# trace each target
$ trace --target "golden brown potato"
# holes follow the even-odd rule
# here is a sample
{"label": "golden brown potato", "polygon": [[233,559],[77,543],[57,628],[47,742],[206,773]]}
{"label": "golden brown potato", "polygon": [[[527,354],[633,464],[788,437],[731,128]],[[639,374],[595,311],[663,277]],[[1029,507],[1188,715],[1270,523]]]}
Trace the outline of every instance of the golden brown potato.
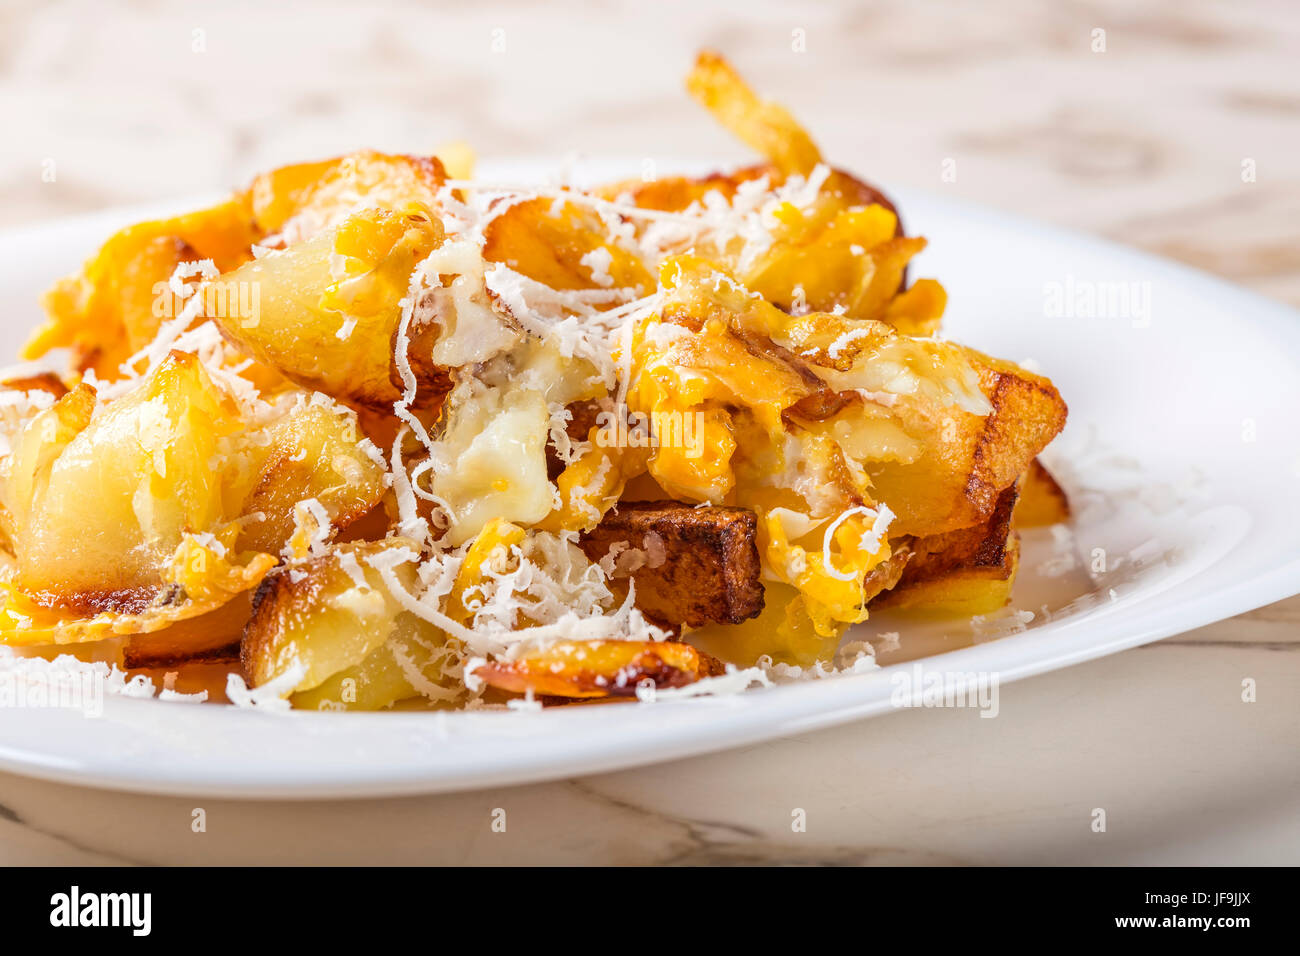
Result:
{"label": "golden brown potato", "polygon": [[215,532],[224,519],[221,492],[226,474],[213,466],[221,439],[242,428],[236,406],[215,388],[194,355],[173,352],[135,391],[97,409],[94,391],[83,384],[35,417],[19,437],[0,483],[0,499],[11,527],[16,564],[15,585],[45,604],[96,610],[150,605],[165,586],[160,572],[172,560],[185,532]]}
{"label": "golden brown potato", "polygon": [[27,393],[34,392],[45,392],[57,399],[61,398],[69,392],[68,387],[58,375],[48,372],[25,376],[21,376],[7,379],[0,383],[0,389]]}
{"label": "golden brown potato", "polygon": [[673,176],[657,177],[648,181],[642,179],[622,180],[603,185],[594,190],[595,194],[608,200],[620,200],[644,209],[672,212],[680,212],[697,202],[702,202],[708,193],[717,192],[729,202],[733,200],[739,187],[743,184],[766,176],[770,182],[783,180],[784,176],[774,165],[763,163],[737,169],[728,173],[718,172],[700,177]]}
{"label": "golden brown potato", "polygon": [[[439,630],[401,608],[367,558],[395,548],[410,547],[410,543],[395,539],[384,542],[356,542],[334,546],[328,554],[284,569],[269,577],[259,590],[241,644],[240,657],[253,685],[262,685],[301,664],[305,672],[294,690],[294,705],[313,708],[378,709],[408,697],[444,695],[448,701],[458,695],[444,669],[458,660],[458,654]],[[394,569],[404,588],[418,590],[414,564],[401,564]]]}
{"label": "golden brown potato", "polygon": [[296,690],[309,690],[337,672],[360,662],[386,639],[399,610],[377,572],[363,560],[388,548],[383,544],[357,543],[335,547],[326,555],[295,566],[284,567],[268,577],[256,593],[252,616],[248,621],[241,644],[241,659],[253,686],[263,685],[298,664],[306,669]]}
{"label": "golden brown potato", "polygon": [[648,295],[656,284],[642,260],[610,239],[608,228],[594,210],[573,202],[558,205],[550,199],[537,199],[514,204],[490,222],[485,232],[484,259],[502,263],[532,279],[557,290],[631,289],[630,299]]}
{"label": "golden brown potato", "polygon": [[233,398],[215,386],[194,354],[174,352],[134,389],[106,403],[98,403],[93,389],[81,384],[35,416],[13,440],[13,452],[0,463],[0,529],[12,559],[6,583],[8,616],[0,624],[21,631],[5,638],[31,645],[42,634],[51,643],[93,641],[112,635],[169,632],[138,644],[141,655],[183,656],[186,644],[197,654],[222,643],[191,619],[209,614],[259,582],[294,531],[296,505],[314,497],[328,521],[342,527],[374,506],[384,496],[383,467],[359,446],[355,418],[349,411],[304,397],[263,428],[249,428]]}
{"label": "golden brown potato", "polygon": [[164,286],[179,263],[211,258],[218,270],[232,269],[251,256],[248,249],[256,238],[247,206],[237,198],[211,208],[165,220],[138,224],[123,230],[109,239],[79,274],[56,282],[43,299],[48,318],[29,338],[22,351],[23,358],[36,358],[53,348],[66,347],[72,349],[74,370],[93,369],[102,380],[117,379],[121,362],[153,339],[162,321],[174,311],[174,300]]}
{"label": "golden brown potato", "polygon": [[[243,300],[255,304],[253,314],[210,315],[229,339],[292,381],[340,399],[377,407],[390,406],[404,393],[393,359],[402,310],[400,301],[407,296],[413,268],[444,240],[441,223],[424,207],[413,206],[398,212],[374,209],[360,211],[333,228],[289,248],[249,262],[220,280],[233,289],[252,290]],[[441,397],[451,386],[445,370],[419,361],[420,350],[410,349],[409,357],[425,398]]]}
{"label": "golden brown potato", "polygon": [[[799,301],[807,310],[828,311],[840,307],[853,317],[881,318],[909,334],[930,334],[937,328],[947,302],[945,293],[934,280],[920,280],[912,291],[899,295],[906,283],[908,259],[925,247],[924,239],[904,240],[903,225],[891,200],[874,187],[840,170],[830,171],[813,206],[776,235],[770,248],[737,278],[787,312]],[[727,174],[717,173],[700,178],[668,177],[648,182],[637,180],[609,184],[596,191],[599,195],[654,210],[680,212],[714,192],[731,202],[742,185],[764,176],[772,187],[782,185],[788,177],[773,165],[756,165]]]}
{"label": "golden brown potato", "polygon": [[1024,528],[1042,527],[1068,521],[1071,513],[1067,494],[1039,459],[1035,457],[1022,479],[1020,497],[1015,510],[1014,520],[1017,527]]}
{"label": "golden brown potato", "polygon": [[514,661],[493,661],[480,665],[474,675],[492,687],[519,694],[530,691],[535,694],[565,698],[629,697],[635,695],[638,684],[649,680],[657,688],[681,687],[717,672],[716,665],[689,644],[678,642],[600,640],[596,641],[561,641],[524,654]]}
{"label": "golden brown potato", "polygon": [[[946,302],[931,283],[888,309],[891,300],[906,284],[907,261],[924,247],[924,240],[905,238],[894,206],[878,190],[840,171],[830,172],[814,204],[800,212],[788,208],[771,245],[751,267],[738,274],[741,281],[787,311],[797,306],[819,312],[841,308],[858,318],[885,318],[914,333],[929,334],[939,323]],[[761,172],[776,186],[793,174],[808,176],[822,162],[820,152],[806,132],[784,108],[759,98],[729,64],[718,54],[706,51],[700,54],[687,81],[688,90],[730,131],[769,160],[773,168]],[[735,176],[654,184],[632,192],[654,208],[683,208],[714,188],[730,199],[741,182],[754,178],[755,170],[746,170]]]}
{"label": "golden brown potato", "polygon": [[236,543],[239,549],[279,554],[295,528],[295,507],[306,498],[319,501],[334,528],[344,529],[375,507],[385,495],[384,467],[375,448],[370,455],[357,446],[365,437],[359,433],[357,420],[348,410],[313,401],[303,402],[266,428],[265,442],[255,450],[256,481],[240,509],[243,515],[263,515],[260,520],[248,520]]}
{"label": "golden brown potato", "polygon": [[580,545],[594,563],[613,553],[614,579],[631,577],[636,586],[635,605],[654,619],[678,628],[682,623],[696,628],[708,623],[736,623],[758,615],[764,606],[754,512],[745,509],[716,507],[696,508],[673,501],[625,502],[604,516],[600,524],[581,538]]}
{"label": "golden brown potato", "polygon": [[700,53],[687,80],[687,90],[730,132],[785,172],[807,174],[821,159],[820,151],[806,132],[787,110],[777,104],[759,98],[725,59],[710,50]]}
{"label": "golden brown potato", "polygon": [[[701,177],[667,176],[647,181],[640,179],[618,181],[600,186],[593,192],[606,199],[628,201],[639,208],[680,213],[693,204],[704,200],[707,194],[716,192],[729,202],[734,201],[740,186],[764,177],[770,186],[779,186],[787,181],[787,174],[771,163],[761,163],[725,172],[716,172]],[[841,208],[862,207],[873,205],[882,206],[896,217],[897,235],[902,236],[903,232],[897,209],[893,202],[880,190],[842,170],[833,170],[821,190]]]}
{"label": "golden brown potato", "polygon": [[205,614],[178,622],[155,632],[128,636],[123,643],[123,666],[130,669],[173,667],[184,664],[221,661],[237,663],[242,632],[251,612],[252,590],[243,592],[216,609]]}
{"label": "golden brown potato", "polygon": [[[187,534],[171,563],[161,571],[162,586],[128,593],[92,594],[89,601],[85,595],[48,592],[32,596],[7,582],[0,582],[3,611],[0,615],[0,643],[30,647],[77,644],[87,645],[122,637],[171,632],[157,641],[165,654],[180,659],[193,653],[189,645],[177,645],[193,636],[198,654],[226,642],[211,632],[210,626],[220,631],[231,623],[221,609],[256,587],[277,560],[268,554],[229,555],[221,552],[219,542],[207,545]],[[149,655],[157,649],[145,640],[142,653]]]}
{"label": "golden brown potato", "polygon": [[306,239],[335,225],[362,205],[395,210],[409,203],[420,203],[436,209],[438,192],[447,177],[438,158],[385,154],[363,149],[355,153],[329,160],[296,164],[277,169],[256,178],[249,189],[248,198],[253,222],[261,235],[276,235],[284,246]]}
{"label": "golden brown potato", "polygon": [[923,609],[934,614],[958,616],[989,613],[1006,605],[1009,601],[1019,561],[1019,537],[1011,525],[1019,491],[1015,483],[998,496],[993,512],[987,521],[969,528],[916,539],[911,546],[913,555],[894,587],[881,593],[873,603],[873,607]]}
{"label": "golden brown potato", "polygon": [[[866,466],[878,499],[886,501],[897,516],[890,533],[925,537],[969,527],[989,519],[999,496],[1021,474],[1064,425],[1068,408],[1050,381],[1007,363],[964,349],[979,376],[979,386],[994,410],[983,418],[954,408],[947,417],[929,421],[903,418],[903,427],[926,451],[910,462],[869,462]],[[905,417],[909,407],[901,402],[890,411]]]}
{"label": "golden brown potato", "polygon": [[875,601],[875,606],[914,610],[945,617],[965,617],[997,611],[1010,603],[1014,581],[1019,566],[1020,550],[1019,538],[1014,533],[1007,538],[1000,563],[984,567],[956,568],[934,579],[910,583],[895,594],[888,592]]}

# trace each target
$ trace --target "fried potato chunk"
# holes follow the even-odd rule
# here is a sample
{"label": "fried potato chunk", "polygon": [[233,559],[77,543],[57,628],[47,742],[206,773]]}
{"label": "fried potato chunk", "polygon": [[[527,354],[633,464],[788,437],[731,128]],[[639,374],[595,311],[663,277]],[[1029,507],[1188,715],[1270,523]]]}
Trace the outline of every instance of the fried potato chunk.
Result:
{"label": "fried potato chunk", "polygon": [[1064,425],[1068,409],[1054,385],[1045,378],[1030,373],[1009,362],[993,359],[969,349],[963,349],[978,374],[980,388],[993,410],[983,417],[955,410],[949,416],[929,419],[903,401],[890,409],[907,433],[925,452],[909,460],[868,462],[866,468],[878,498],[889,503],[897,517],[890,532],[925,537],[967,528],[990,518],[1000,495],[1012,484]]}
{"label": "fried potato chunk", "polygon": [[674,501],[626,502],[604,516],[599,525],[580,539],[580,547],[594,563],[608,557],[614,578],[629,578],[636,584],[635,605],[654,619],[679,627],[683,624],[695,627],[710,623],[738,623],[759,614],[764,606],[755,514],[747,509],[719,507],[694,508]]}
{"label": "fried potato chunk", "polygon": [[214,662],[237,662],[243,629],[250,615],[253,590],[245,590],[219,607],[202,615],[179,621],[154,632],[130,635],[122,641],[123,666],[127,668],[146,668],[173,667],[184,664]]}
{"label": "fried potato chunk", "polygon": [[11,561],[5,576],[5,614],[0,616],[0,640],[22,644],[87,642],[113,635],[158,633],[156,639],[137,642],[140,656],[179,659],[219,647],[239,634],[225,619],[196,622],[257,585],[295,529],[298,509],[308,499],[321,523],[341,528],[377,504],[385,493],[383,465],[359,446],[355,414],[345,408],[305,396],[282,411],[264,406],[271,419],[252,423],[233,397],[215,385],[195,354],[173,352],[133,389],[104,403],[83,383],[35,414],[14,437],[12,452],[0,461],[0,531]]}
{"label": "fried potato chunk", "polygon": [[821,161],[821,153],[809,135],[786,109],[775,103],[760,99],[723,57],[712,51],[702,51],[686,81],[688,91],[731,133],[768,159],[784,172],[806,174]]}
{"label": "fried potato chunk", "polygon": [[374,445],[361,446],[364,436],[359,433],[357,419],[349,410],[317,401],[304,401],[267,426],[262,444],[257,447],[251,461],[257,477],[239,511],[245,516],[258,516],[247,521],[237,541],[238,549],[278,553],[295,530],[295,508],[305,499],[319,502],[334,529],[346,528],[376,506],[385,494],[385,467]]}
{"label": "fried potato chunk", "polygon": [[[240,653],[244,669],[255,686],[264,684],[298,666],[304,671],[291,696],[295,706],[317,709],[380,709],[403,699],[422,695],[450,700],[458,696],[445,675],[445,668],[459,658],[441,631],[401,607],[368,559],[390,550],[411,547],[410,542],[394,539],[383,542],[356,542],[337,545],[326,554],[270,575],[256,595],[253,613],[244,632]],[[394,570],[405,589],[417,589],[414,564],[401,564]]]}
{"label": "fried potato chunk", "polygon": [[[800,209],[787,202],[769,210],[774,221],[771,243],[757,257],[744,254],[744,243],[735,237],[721,248],[707,251],[737,269],[737,279],[784,310],[841,311],[852,317],[883,319],[908,334],[930,334],[938,327],[946,305],[946,293],[936,280],[924,279],[905,291],[908,261],[927,246],[924,239],[906,237],[894,204],[878,189],[840,170],[829,170],[812,201]],[[598,191],[601,196],[659,211],[681,212],[694,205],[709,206],[721,201],[734,204],[745,185],[761,179],[772,189],[786,184],[787,176],[776,166],[762,165],[698,178],[668,177],[651,182],[629,181],[607,185]],[[692,242],[699,252],[708,245]]]}
{"label": "fried potato chunk", "polygon": [[438,158],[385,154],[365,149],[342,157],[281,167],[254,179],[247,196],[253,222],[260,234],[276,237],[281,245],[292,245],[338,224],[361,206],[394,210],[413,202],[436,208],[438,193],[447,176]]}
{"label": "fried potato chunk", "polygon": [[222,441],[243,427],[236,407],[215,388],[193,354],[173,353],[132,393],[97,407],[94,389],[81,385],[35,417],[19,437],[0,486],[0,497],[11,532],[17,567],[14,584],[49,604],[92,608],[149,603],[163,585],[159,571],[172,558],[186,531],[212,532],[222,523],[222,472],[212,467]]}
{"label": "fried potato chunk", "polygon": [[92,369],[102,381],[120,377],[119,365],[154,338],[172,301],[165,284],[180,263],[210,259],[217,270],[231,270],[250,257],[249,249],[256,236],[247,206],[237,197],[214,207],[169,219],[133,225],[112,236],[78,274],[58,281],[43,297],[47,320],[32,333],[22,350],[23,358],[36,358],[55,348],[66,347],[72,350],[73,368],[78,371]]}
{"label": "fried potato chunk", "polygon": [[[68,601],[63,594],[46,592],[34,597],[5,581],[0,583],[0,643],[21,646],[91,644],[129,635],[158,634],[158,644],[174,647],[188,635],[196,639],[197,647],[185,646],[165,655],[178,660],[211,649],[213,640],[224,647],[230,640],[213,635],[230,622],[222,612],[227,603],[255,588],[277,561],[268,554],[228,555],[219,541],[210,546],[186,534],[170,562],[158,573],[163,585],[122,594],[71,595]],[[144,642],[146,655],[152,642]]]}
{"label": "fried potato chunk", "polygon": [[1039,459],[1035,458],[1031,463],[1021,482],[1020,497],[1015,510],[1014,520],[1017,527],[1024,528],[1043,527],[1068,521],[1071,513],[1068,495]]}
{"label": "fried potato chunk", "polygon": [[[411,205],[397,212],[376,208],[357,212],[333,228],[286,249],[249,262],[220,280],[229,287],[256,290],[254,315],[210,315],[229,339],[294,382],[344,400],[375,407],[391,406],[404,392],[393,356],[403,308],[415,266],[444,241],[441,223],[425,206]],[[445,371],[418,357],[424,353],[411,349],[408,357],[424,396],[430,400],[444,396],[451,383]]]}
{"label": "fried potato chunk", "polygon": [[1011,523],[1019,493],[1018,484],[1012,484],[998,496],[993,512],[985,522],[968,528],[915,540],[912,544],[913,555],[894,588],[880,594],[872,606],[923,610],[939,615],[964,616],[989,613],[1007,605],[1019,563],[1019,538]]}
{"label": "fried potato chunk", "polygon": [[609,228],[594,210],[574,202],[555,202],[549,199],[537,199],[514,204],[491,220],[485,232],[484,259],[499,262],[532,279],[556,290],[610,290],[608,303],[616,303],[615,290],[633,290],[632,298],[648,295],[655,287],[654,278],[641,259],[610,239]]}
{"label": "fried potato chunk", "polygon": [[491,687],[522,694],[530,691],[535,694],[564,698],[634,697],[639,684],[649,681],[658,689],[681,687],[718,672],[717,665],[690,645],[680,642],[597,640],[593,641],[561,641],[530,651],[511,661],[492,661],[479,665],[473,675]]}

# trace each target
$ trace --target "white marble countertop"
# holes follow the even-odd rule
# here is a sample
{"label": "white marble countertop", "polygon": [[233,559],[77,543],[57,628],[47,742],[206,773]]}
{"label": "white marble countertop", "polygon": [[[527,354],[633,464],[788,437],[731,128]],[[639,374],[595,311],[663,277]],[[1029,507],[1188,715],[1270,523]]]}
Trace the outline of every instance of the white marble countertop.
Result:
{"label": "white marble countertop", "polygon": [[[684,95],[679,80],[697,46],[715,46],[805,122],[830,156],[881,184],[918,186],[1099,234],[1195,265],[1283,301],[1300,305],[1300,8],[1286,2],[1000,3],[746,4],[744,15],[702,3],[528,3],[492,0],[467,12],[420,3],[182,4],[15,0],[0,10],[0,98],[7,127],[0,159],[0,228],[126,203],[212,192],[274,164],[366,146],[417,151],[463,137],[486,158],[520,154],[745,157]],[[1099,863],[1300,864],[1300,598],[1140,649],[1003,687],[998,721],[964,710],[916,710],[727,753],[571,781],[438,797],[319,803],[251,803],[114,794],[0,775],[0,863]],[[1240,701],[1244,676],[1258,678],[1258,702]],[[206,810],[206,833],[191,832],[192,810]],[[1107,809],[1107,832],[1090,828],[1095,807]],[[494,809],[507,811],[506,833],[492,831]],[[806,811],[806,832],[791,831],[794,810]],[[1092,51],[1096,29],[1105,30],[1105,52]]]}

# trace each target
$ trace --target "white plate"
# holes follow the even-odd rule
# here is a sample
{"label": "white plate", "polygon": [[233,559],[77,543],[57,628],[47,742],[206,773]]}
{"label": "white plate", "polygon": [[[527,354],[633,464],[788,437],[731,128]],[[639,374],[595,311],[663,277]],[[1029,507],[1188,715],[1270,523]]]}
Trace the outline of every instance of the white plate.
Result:
{"label": "white plate", "polygon": [[[912,664],[899,663],[926,653],[925,668],[953,675],[992,675],[1005,682],[1102,656],[1244,612],[1300,591],[1300,314],[1199,273],[1116,245],[952,202],[944,197],[899,190],[896,195],[910,231],[932,239],[912,275],[939,277],[952,296],[945,328],[950,337],[1008,359],[1033,359],[1057,384],[1071,406],[1068,427],[1046,455],[1069,488],[1078,512],[1071,543],[1037,531],[1027,541],[1015,605],[1036,615],[1024,630],[1014,617],[975,628],[965,622],[929,622],[877,615],[858,630],[859,637],[900,630],[903,650],[882,656],[883,669],[871,673],[752,691],[737,697],[563,709],[542,713],[259,714],[222,707],[109,698],[98,720],[67,710],[0,710],[0,768],[53,779],[136,791],[258,797],[329,797],[448,791],[604,771],[736,746],[887,712]],[[9,356],[37,316],[36,297],[51,279],[74,268],[116,226],[148,213],[139,208],[0,235],[0,351]],[[1048,291],[1105,291],[1098,283],[1130,283],[1149,293],[1150,309],[1108,316],[1057,315]],[[486,171],[493,181],[521,172],[515,168]]]}

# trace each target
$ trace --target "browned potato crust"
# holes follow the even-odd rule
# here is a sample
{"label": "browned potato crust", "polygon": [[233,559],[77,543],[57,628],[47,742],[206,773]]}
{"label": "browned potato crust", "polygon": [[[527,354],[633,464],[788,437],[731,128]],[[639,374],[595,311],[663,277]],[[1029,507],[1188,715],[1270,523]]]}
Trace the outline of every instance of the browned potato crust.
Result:
{"label": "browned potato crust", "polygon": [[992,516],[1000,494],[1027,469],[1033,459],[1065,425],[1067,407],[1056,388],[1045,378],[1028,373],[1014,364],[993,359],[972,350],[966,351],[994,412],[983,418],[958,411],[950,423],[939,423],[926,438],[927,453],[910,464],[886,463],[868,466],[878,500],[886,501],[898,515],[890,532],[928,537],[981,524]]}
{"label": "browned potato crust", "polygon": [[124,666],[131,669],[169,667],[182,664],[217,661],[238,662],[239,644],[244,626],[251,612],[251,592],[244,592],[216,610],[204,615],[174,624],[154,633],[133,635],[123,645]]}
{"label": "browned potato crust", "polygon": [[1015,522],[1017,527],[1024,528],[1042,527],[1068,521],[1071,513],[1067,493],[1036,457],[1026,472],[1021,484],[1021,494],[1015,510]]}
{"label": "browned potato crust", "polygon": [[633,697],[640,683],[651,681],[657,689],[685,686],[716,671],[716,663],[687,644],[679,642],[631,641],[563,641],[529,653],[513,661],[494,661],[481,665],[474,673],[491,687],[515,693],[529,692],[563,698]]}
{"label": "browned potato crust", "polygon": [[746,509],[719,507],[696,508],[673,501],[622,503],[579,541],[589,559],[600,562],[617,542],[647,552],[648,562],[632,572],[638,608],[659,620],[696,627],[711,623],[738,623],[759,614],[764,606],[756,534],[756,514]]}
{"label": "browned potato crust", "polygon": [[968,528],[915,540],[912,545],[912,556],[892,590],[885,591],[871,604],[875,607],[915,608],[928,607],[940,613],[964,614],[986,613],[1006,604],[1018,565],[1019,539],[1011,524],[1019,492],[1018,485],[1012,484],[998,496],[991,516],[986,522]]}
{"label": "browned potato crust", "polygon": [[820,151],[809,135],[784,107],[759,97],[724,58],[715,52],[706,50],[699,53],[686,82],[689,93],[735,136],[787,172],[808,173],[821,159]]}
{"label": "browned potato crust", "polygon": [[63,397],[69,390],[60,377],[53,372],[45,372],[29,376],[24,376],[7,379],[0,383],[0,388],[22,392],[43,391],[49,393],[56,399]]}

